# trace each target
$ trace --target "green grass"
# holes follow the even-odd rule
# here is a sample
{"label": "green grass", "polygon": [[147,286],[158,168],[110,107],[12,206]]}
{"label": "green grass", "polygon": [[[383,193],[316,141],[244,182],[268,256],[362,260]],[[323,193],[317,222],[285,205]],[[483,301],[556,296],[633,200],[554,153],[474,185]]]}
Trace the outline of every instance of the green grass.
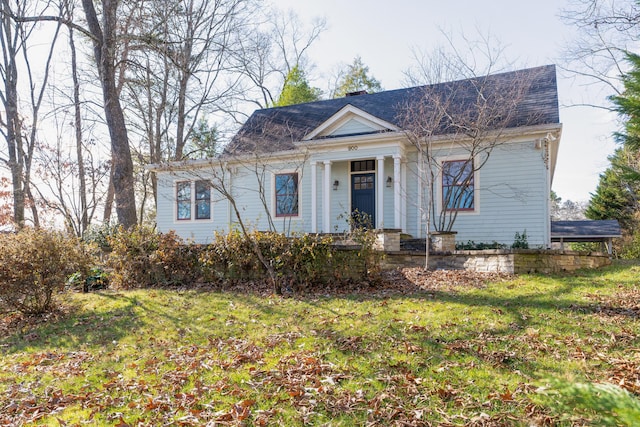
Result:
{"label": "green grass", "polygon": [[625,384],[632,393],[639,393],[640,367],[639,310],[640,266],[619,263],[607,269],[554,276],[523,276],[481,287],[400,295],[364,295],[281,298],[273,296],[194,291],[146,290],[69,295],[70,313],[57,319],[21,328],[0,339],[0,425],[207,425],[319,425],[342,426],[377,425],[588,425],[597,422],[597,411],[565,409],[561,395],[540,392],[550,384],[590,383],[608,381]]}

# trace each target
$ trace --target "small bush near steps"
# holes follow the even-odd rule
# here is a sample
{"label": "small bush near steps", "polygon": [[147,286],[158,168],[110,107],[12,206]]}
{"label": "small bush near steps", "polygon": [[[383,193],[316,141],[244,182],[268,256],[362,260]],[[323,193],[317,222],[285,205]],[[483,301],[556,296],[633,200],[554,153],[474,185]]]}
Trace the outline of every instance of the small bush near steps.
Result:
{"label": "small bush near steps", "polygon": [[93,264],[93,258],[85,246],[76,238],[67,236],[62,233],[48,230],[26,228],[18,232],[0,235],[0,311],[17,311],[27,315],[43,314],[55,308],[55,295],[63,290],[68,278],[76,273],[84,278]]}

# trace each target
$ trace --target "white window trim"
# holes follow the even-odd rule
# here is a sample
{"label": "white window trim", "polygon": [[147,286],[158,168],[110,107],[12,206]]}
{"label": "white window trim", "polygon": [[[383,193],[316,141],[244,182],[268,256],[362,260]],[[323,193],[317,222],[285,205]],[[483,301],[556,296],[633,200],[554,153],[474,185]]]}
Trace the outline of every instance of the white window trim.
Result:
{"label": "white window trim", "polygon": [[[302,219],[303,208],[302,185],[302,173],[296,169],[290,170],[280,170],[276,172],[271,172],[271,176],[270,191],[271,195],[270,199],[271,209],[271,213],[273,221],[286,220],[298,221]],[[298,211],[297,215],[276,216],[276,199],[275,180],[277,175],[283,175],[286,174],[297,174],[298,178]]]}
{"label": "white window trim", "polygon": [[[214,223],[213,198],[213,189],[210,185],[210,218],[206,219],[196,219],[196,194],[195,190],[196,181],[207,181],[203,179],[178,179],[173,182],[173,211],[172,216],[174,225],[175,224],[204,223]],[[190,219],[178,219],[178,211],[177,188],[178,184],[188,182],[189,182],[191,187],[191,198],[190,202],[191,210],[191,215]]]}
{"label": "white window trim", "polygon": [[[444,162],[457,161],[464,161],[470,158],[467,156],[456,155],[452,156],[438,157],[437,159],[439,171],[436,181],[437,188],[436,193],[437,212],[439,213],[443,211],[442,188],[442,168]],[[474,216],[480,214],[480,206],[479,187],[480,183],[479,170],[475,169],[476,160],[474,157],[473,162],[474,174],[473,178],[474,182],[474,210],[458,210],[457,215],[460,216]]]}

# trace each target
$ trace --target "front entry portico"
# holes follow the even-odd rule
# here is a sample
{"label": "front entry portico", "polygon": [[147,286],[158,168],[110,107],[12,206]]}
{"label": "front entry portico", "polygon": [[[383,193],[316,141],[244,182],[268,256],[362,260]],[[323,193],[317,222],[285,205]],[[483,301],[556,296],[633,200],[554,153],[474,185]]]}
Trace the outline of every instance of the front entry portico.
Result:
{"label": "front entry portico", "polygon": [[406,198],[401,195],[405,184],[404,163],[400,154],[393,154],[386,156],[380,155],[351,159],[338,155],[310,161],[311,171],[311,232],[332,233],[345,231],[350,227],[345,220],[357,212],[360,219],[364,216],[368,220],[365,226],[378,229],[387,228],[404,229],[406,222],[403,218],[406,213]]}

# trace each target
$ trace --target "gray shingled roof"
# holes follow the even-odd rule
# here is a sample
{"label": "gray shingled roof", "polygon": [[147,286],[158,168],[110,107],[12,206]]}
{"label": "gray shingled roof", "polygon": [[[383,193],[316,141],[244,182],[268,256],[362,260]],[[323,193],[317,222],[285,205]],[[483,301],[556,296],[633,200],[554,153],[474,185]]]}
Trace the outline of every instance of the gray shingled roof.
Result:
{"label": "gray shingled roof", "polygon": [[582,220],[578,221],[551,221],[551,235],[552,241],[558,241],[563,240],[569,242],[573,241],[577,242],[582,241],[598,241],[606,238],[621,237],[621,231],[620,226],[617,220]]}
{"label": "gray shingled roof", "polygon": [[[442,93],[454,93],[456,101],[459,105],[467,105],[472,108],[475,96],[471,80],[460,80],[455,82],[385,91],[381,92],[274,108],[257,110],[248,119],[227,147],[226,153],[244,153],[256,151],[277,151],[294,149],[293,143],[300,140],[344,107],[349,104],[378,118],[400,127],[400,111],[404,105],[424,93],[425,88]],[[477,79],[476,82],[483,82],[496,87],[523,77],[530,77],[532,82],[508,127],[559,123],[557,88],[555,65],[539,67],[492,75]],[[444,134],[448,132],[443,128],[439,133]]]}

